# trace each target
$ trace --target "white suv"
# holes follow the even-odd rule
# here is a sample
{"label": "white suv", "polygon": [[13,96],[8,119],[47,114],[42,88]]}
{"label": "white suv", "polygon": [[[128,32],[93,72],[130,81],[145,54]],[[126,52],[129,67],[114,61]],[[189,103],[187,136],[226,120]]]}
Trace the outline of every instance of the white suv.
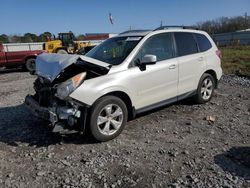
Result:
{"label": "white suv", "polygon": [[209,35],[206,32],[185,27],[169,27],[165,26],[152,31],[141,30],[127,31],[107,40],[87,53],[86,56],[74,55],[50,54],[43,54],[38,57],[36,61],[36,69],[38,77],[34,83],[35,95],[26,97],[26,105],[31,109],[33,113],[39,117],[49,120],[54,127],[55,132],[58,128],[69,129],[73,129],[82,132],[88,128],[96,140],[105,141],[115,138],[120,134],[128,120],[134,118],[137,114],[171,103],[193,96],[197,103],[204,103],[210,100],[222,74],[220,58],[220,52]]}

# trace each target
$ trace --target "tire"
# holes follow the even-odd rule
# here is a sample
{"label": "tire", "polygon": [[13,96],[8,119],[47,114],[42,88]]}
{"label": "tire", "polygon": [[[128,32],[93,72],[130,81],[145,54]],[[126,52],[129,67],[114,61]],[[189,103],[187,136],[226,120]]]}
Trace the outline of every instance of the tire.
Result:
{"label": "tire", "polygon": [[101,141],[102,142],[111,140],[118,136],[122,131],[127,121],[128,115],[128,113],[127,108],[125,104],[120,98],[113,96],[104,96],[96,101],[91,110],[90,119],[90,131],[92,135],[97,141]]}
{"label": "tire", "polygon": [[57,50],[57,53],[60,54],[68,54],[68,52],[67,51],[63,49],[61,49]]}
{"label": "tire", "polygon": [[35,66],[35,58],[30,58],[26,60],[25,65],[26,70],[27,70],[31,73],[29,74],[34,74],[35,72],[36,67]]}
{"label": "tire", "polygon": [[215,79],[212,75],[205,73],[201,76],[197,90],[197,92],[195,96],[194,97],[195,102],[200,103],[198,104],[203,104],[211,100],[212,97],[214,92],[215,86]]}

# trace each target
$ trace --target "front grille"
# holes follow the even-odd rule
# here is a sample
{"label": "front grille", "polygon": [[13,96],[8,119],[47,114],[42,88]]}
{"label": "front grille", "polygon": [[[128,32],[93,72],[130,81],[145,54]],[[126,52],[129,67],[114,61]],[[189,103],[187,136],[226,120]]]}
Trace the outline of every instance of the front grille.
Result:
{"label": "front grille", "polygon": [[35,80],[34,84],[34,88],[36,92],[35,96],[34,96],[39,104],[40,105],[44,107],[48,107],[52,106],[54,98],[54,93],[55,95],[56,89],[52,87],[54,86],[50,84],[45,82],[42,78],[39,78]]}

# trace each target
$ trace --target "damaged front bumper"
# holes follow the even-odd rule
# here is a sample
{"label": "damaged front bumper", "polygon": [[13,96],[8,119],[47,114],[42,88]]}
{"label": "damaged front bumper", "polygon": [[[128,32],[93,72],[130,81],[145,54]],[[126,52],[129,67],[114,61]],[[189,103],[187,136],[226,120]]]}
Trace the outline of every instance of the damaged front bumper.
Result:
{"label": "damaged front bumper", "polygon": [[33,115],[37,117],[45,120],[49,120],[50,114],[48,108],[44,107],[41,107],[37,101],[30,95],[26,96],[25,100],[25,104],[26,106],[30,111]]}
{"label": "damaged front bumper", "polygon": [[30,110],[32,114],[39,118],[43,119],[50,122],[53,127],[54,127],[59,124],[64,126],[65,128],[67,124],[67,126],[72,128],[79,124],[81,119],[81,112],[78,108],[80,107],[76,105],[64,106],[57,105],[53,105],[53,107],[44,107],[40,106],[36,99],[33,96],[29,95],[25,97],[25,103],[26,107]]}

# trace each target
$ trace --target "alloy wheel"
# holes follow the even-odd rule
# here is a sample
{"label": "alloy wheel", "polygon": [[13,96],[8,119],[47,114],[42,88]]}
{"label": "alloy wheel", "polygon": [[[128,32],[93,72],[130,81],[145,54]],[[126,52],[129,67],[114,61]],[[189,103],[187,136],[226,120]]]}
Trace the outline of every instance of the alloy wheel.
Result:
{"label": "alloy wheel", "polygon": [[208,100],[211,96],[213,91],[213,83],[211,79],[209,78],[205,78],[202,84],[201,89],[201,95],[204,100]]}
{"label": "alloy wheel", "polygon": [[121,108],[118,105],[114,104],[109,104],[102,108],[102,109],[99,114],[97,120],[97,126],[99,130],[103,135],[107,135],[109,136],[115,134],[120,128],[122,124],[123,120],[123,112]]}

